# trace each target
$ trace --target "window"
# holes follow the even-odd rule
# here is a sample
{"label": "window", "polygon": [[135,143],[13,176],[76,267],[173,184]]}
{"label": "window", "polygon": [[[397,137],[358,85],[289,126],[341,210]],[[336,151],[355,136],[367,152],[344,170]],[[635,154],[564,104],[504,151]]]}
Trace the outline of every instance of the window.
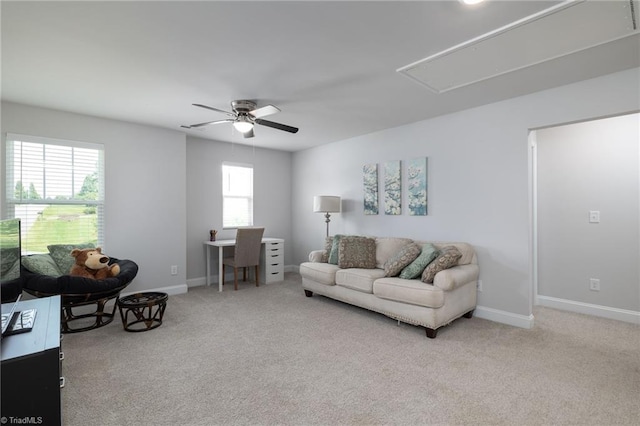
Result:
{"label": "window", "polygon": [[91,243],[97,245],[103,244],[104,181],[104,151],[102,145],[29,136],[7,134],[6,145],[5,189],[6,209],[5,213],[8,218],[20,218],[22,223],[22,247],[24,253],[42,253],[48,251],[47,244],[62,244]]}
{"label": "window", "polygon": [[253,226],[253,165],[241,164],[223,163],[222,168],[223,179],[222,180],[223,188],[222,192],[223,196],[223,228],[234,228],[242,226]]}

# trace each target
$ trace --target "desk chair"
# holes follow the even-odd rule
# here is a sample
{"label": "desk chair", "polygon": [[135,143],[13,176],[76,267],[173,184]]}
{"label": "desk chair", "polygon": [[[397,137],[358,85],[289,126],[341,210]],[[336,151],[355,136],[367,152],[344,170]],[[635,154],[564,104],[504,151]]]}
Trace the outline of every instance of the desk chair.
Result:
{"label": "desk chair", "polygon": [[246,267],[255,266],[255,274],[256,286],[259,287],[259,263],[262,240],[264,228],[237,228],[236,241],[233,257],[228,257],[223,259],[223,280],[225,266],[231,266],[234,271],[234,290],[238,290],[238,285],[237,274],[238,268],[243,268],[243,280],[246,281]]}

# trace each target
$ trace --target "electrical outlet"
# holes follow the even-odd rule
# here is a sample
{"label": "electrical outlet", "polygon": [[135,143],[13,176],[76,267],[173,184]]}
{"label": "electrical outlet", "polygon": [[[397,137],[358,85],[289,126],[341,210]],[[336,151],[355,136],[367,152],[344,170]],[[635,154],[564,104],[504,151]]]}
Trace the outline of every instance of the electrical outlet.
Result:
{"label": "electrical outlet", "polygon": [[178,273],[178,266],[176,265],[172,265],[171,268],[171,275],[177,275]]}
{"label": "electrical outlet", "polygon": [[590,287],[589,287],[591,291],[600,291],[600,280],[595,278],[591,278],[590,281]]}
{"label": "electrical outlet", "polygon": [[589,222],[592,223],[600,223],[600,211],[590,211],[589,214]]}
{"label": "electrical outlet", "polygon": [[478,292],[482,292],[483,290],[482,280],[478,280],[477,283],[477,290]]}

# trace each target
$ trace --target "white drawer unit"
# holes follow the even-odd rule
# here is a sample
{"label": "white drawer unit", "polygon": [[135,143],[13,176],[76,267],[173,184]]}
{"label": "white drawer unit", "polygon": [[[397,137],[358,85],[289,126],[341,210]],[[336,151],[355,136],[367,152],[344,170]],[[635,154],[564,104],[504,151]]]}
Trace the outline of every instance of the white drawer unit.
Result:
{"label": "white drawer unit", "polygon": [[278,282],[284,280],[284,239],[268,238],[263,238],[263,250],[260,267],[261,275],[261,282],[266,283]]}

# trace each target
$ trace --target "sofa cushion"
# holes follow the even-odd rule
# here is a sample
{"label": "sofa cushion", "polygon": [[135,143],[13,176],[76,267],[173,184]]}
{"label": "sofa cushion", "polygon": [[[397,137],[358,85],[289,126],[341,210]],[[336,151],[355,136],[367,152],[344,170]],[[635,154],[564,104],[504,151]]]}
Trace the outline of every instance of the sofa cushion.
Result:
{"label": "sofa cushion", "polygon": [[410,243],[401,248],[397,254],[388,259],[384,266],[385,276],[388,277],[397,276],[404,268],[415,260],[421,252],[420,246],[414,243]]}
{"label": "sofa cushion", "polygon": [[70,254],[73,249],[80,249],[93,248],[96,246],[91,243],[81,243],[77,244],[66,244],[48,245],[47,247],[51,256],[62,274],[69,274],[71,269],[75,263],[75,258]]}
{"label": "sofa cushion", "polygon": [[433,244],[427,243],[422,246],[420,255],[410,264],[403,269],[400,274],[400,278],[407,279],[414,279],[420,277],[425,268],[440,254],[440,251],[433,246]]}
{"label": "sofa cushion", "polygon": [[380,298],[405,303],[432,308],[441,308],[444,304],[444,291],[437,287],[423,283],[419,280],[408,280],[395,277],[382,278],[375,281],[373,287],[373,294]]}
{"label": "sofa cushion", "polygon": [[366,293],[373,293],[373,285],[376,280],[384,276],[384,271],[380,269],[359,269],[356,268],[352,269],[342,269],[337,271],[335,275],[335,281],[337,285]]}
{"label": "sofa cushion", "polygon": [[414,241],[408,238],[380,237],[376,239],[376,263],[375,268],[384,269],[385,263],[402,249],[402,247]]}
{"label": "sofa cushion", "polygon": [[462,256],[461,252],[455,246],[447,246],[442,249],[441,254],[432,262],[426,267],[422,274],[421,280],[425,283],[433,283],[434,278],[437,273],[457,265],[458,261]]}
{"label": "sofa cushion", "polygon": [[52,257],[47,253],[42,254],[35,254],[22,256],[22,265],[28,270],[36,274],[58,277],[65,274],[62,273]]}
{"label": "sofa cushion", "polygon": [[376,243],[374,238],[358,236],[344,236],[339,240],[338,263],[339,268],[357,268],[372,269],[376,267]]}
{"label": "sofa cushion", "polygon": [[300,264],[299,271],[301,276],[305,277],[322,284],[329,285],[335,285],[335,279],[336,273],[339,269],[338,265],[333,265],[328,263],[310,262],[305,262]]}

